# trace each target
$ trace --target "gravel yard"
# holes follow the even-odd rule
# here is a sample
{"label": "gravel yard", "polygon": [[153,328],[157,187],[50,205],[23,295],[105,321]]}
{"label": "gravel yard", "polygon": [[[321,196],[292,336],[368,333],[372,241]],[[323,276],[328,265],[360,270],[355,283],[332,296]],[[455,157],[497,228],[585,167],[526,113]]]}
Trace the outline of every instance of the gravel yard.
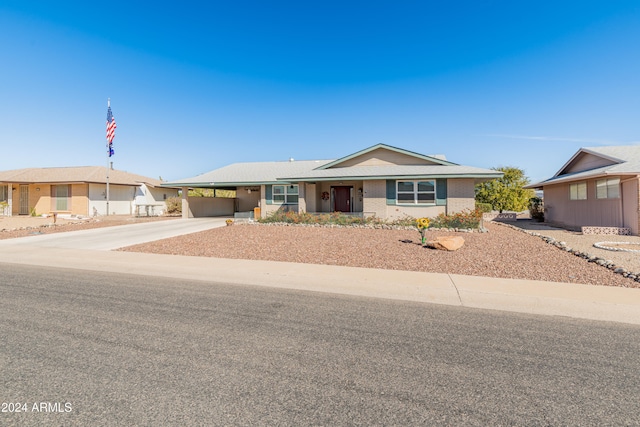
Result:
{"label": "gravel yard", "polygon": [[488,223],[489,233],[455,233],[439,231],[427,231],[428,238],[454,234],[461,235],[465,240],[465,245],[455,253],[422,248],[417,230],[399,230],[261,225],[240,224],[153,242],[121,249],[127,251],[195,256],[279,261],[443,273],[521,279],[527,279],[611,286],[640,287],[639,283],[550,245],[541,239],[503,225]]}
{"label": "gravel yard", "polygon": [[[329,228],[240,224],[121,249],[127,251],[226,258],[253,259],[430,272],[579,283],[610,286],[640,287],[640,283],[562,250],[520,230],[523,229],[566,242],[567,246],[608,260],[633,272],[640,272],[640,252],[618,252],[595,248],[594,243],[605,241],[614,241],[640,244],[640,236],[588,236],[527,221],[518,220],[515,227],[487,222],[488,233],[454,233],[438,231],[427,231],[427,238],[446,235],[461,235],[465,240],[465,245],[457,252],[446,252],[423,248],[417,231],[349,228]],[[58,220],[54,227],[51,218],[11,217],[0,217],[0,239],[22,237],[37,233],[53,233],[141,222],[174,219],[165,217],[135,218],[125,215],[87,220]]]}

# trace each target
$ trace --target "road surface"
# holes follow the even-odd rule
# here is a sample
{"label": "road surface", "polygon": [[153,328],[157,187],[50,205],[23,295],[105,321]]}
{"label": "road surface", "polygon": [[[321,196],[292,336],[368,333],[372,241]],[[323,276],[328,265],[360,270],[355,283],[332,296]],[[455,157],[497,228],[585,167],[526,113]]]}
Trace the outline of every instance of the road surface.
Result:
{"label": "road surface", "polygon": [[[418,303],[173,279],[6,264],[0,262],[0,396],[5,412],[0,412],[0,425],[184,425],[472,425],[640,425],[640,328],[633,325],[499,312]],[[17,404],[26,411],[16,413]]]}

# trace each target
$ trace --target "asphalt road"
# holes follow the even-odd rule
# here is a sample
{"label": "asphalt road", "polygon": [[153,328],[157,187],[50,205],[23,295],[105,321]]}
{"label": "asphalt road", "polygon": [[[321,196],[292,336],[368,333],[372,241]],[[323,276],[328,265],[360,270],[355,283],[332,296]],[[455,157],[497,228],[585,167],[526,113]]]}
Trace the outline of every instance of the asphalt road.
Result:
{"label": "asphalt road", "polygon": [[0,400],[4,411],[27,408],[25,413],[0,412],[0,425],[94,425],[276,425],[280,426],[413,425],[587,425],[640,425],[640,327],[622,324],[515,314],[436,305],[159,278],[0,264]]}

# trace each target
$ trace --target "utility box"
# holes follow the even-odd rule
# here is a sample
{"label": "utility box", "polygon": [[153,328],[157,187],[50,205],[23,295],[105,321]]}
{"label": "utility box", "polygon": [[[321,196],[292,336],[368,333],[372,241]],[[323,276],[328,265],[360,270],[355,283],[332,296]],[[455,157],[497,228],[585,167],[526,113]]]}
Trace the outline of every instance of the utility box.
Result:
{"label": "utility box", "polygon": [[259,207],[255,207],[254,210],[254,219],[259,219],[261,214],[261,208]]}

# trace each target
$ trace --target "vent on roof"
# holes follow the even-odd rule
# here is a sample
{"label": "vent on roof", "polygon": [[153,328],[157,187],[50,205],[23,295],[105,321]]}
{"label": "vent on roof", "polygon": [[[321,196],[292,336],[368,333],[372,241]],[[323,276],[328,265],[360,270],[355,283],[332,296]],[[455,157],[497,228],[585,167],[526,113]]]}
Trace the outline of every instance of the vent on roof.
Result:
{"label": "vent on roof", "polygon": [[291,156],[289,159],[289,162],[293,162],[294,160],[293,156],[292,158]]}

